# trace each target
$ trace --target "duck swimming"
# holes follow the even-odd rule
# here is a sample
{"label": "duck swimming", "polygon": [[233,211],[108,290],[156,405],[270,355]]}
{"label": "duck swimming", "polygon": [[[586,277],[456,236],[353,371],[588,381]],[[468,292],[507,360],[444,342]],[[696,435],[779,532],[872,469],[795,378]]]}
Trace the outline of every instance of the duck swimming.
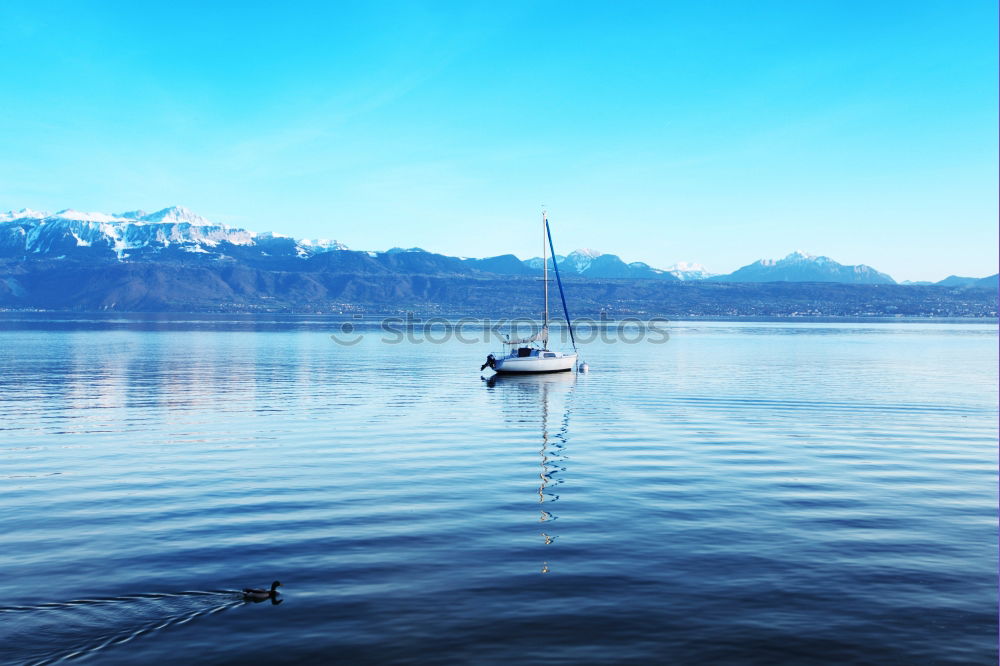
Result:
{"label": "duck swimming", "polygon": [[273,600],[278,596],[277,588],[283,585],[277,580],[272,583],[270,590],[259,588],[244,588],[242,591],[244,599],[252,601],[263,601],[269,599]]}

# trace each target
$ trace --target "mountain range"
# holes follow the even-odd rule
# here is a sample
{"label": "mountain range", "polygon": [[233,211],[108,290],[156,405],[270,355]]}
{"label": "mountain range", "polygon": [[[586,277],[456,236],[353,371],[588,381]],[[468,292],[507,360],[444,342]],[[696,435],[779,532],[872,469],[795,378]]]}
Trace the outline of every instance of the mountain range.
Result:
{"label": "mountain range", "polygon": [[245,256],[304,258],[334,250],[346,250],[345,246],[330,240],[297,240],[271,233],[257,233],[213,223],[183,207],[171,207],[152,213],[139,210],[112,215],[66,210],[51,214],[27,209],[0,214],[0,258],[39,259],[145,260],[192,259],[197,254],[211,259],[240,258]]}
{"label": "mountain range", "polygon": [[[334,240],[297,239],[269,232],[259,233],[214,223],[182,207],[171,207],[152,213],[139,210],[115,214],[93,213],[65,210],[52,214],[27,209],[0,214],[0,261],[167,262],[195,265],[238,264],[260,269],[298,271],[320,271],[366,275],[404,274],[409,275],[483,275],[534,276],[541,272],[542,258],[522,260],[510,254],[480,259],[451,257],[415,248],[394,248],[384,252],[355,251]],[[827,282],[851,284],[896,284],[890,276],[865,265],[845,266],[827,257],[796,251],[779,260],[761,259],[726,275],[714,275],[698,264],[681,263],[662,270],[641,262],[626,263],[617,255],[582,249],[554,257],[562,275],[570,278],[732,282],[741,283],[782,282]],[[950,276],[936,285],[969,288],[997,288],[997,275],[981,279]]]}
{"label": "mountain range", "polygon": [[847,266],[840,264],[825,256],[813,256],[800,251],[796,251],[779,260],[759,260],[727,275],[709,277],[713,280],[733,282],[834,282],[856,284],[896,284],[893,278],[866,265]]}

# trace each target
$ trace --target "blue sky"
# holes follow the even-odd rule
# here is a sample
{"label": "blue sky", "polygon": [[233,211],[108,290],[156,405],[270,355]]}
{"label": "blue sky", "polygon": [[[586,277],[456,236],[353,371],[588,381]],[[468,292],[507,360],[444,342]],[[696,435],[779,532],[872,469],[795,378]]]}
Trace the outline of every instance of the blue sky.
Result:
{"label": "blue sky", "polygon": [[546,204],[559,250],[589,247],[660,266],[694,260],[719,273],[797,249],[876,267],[901,280],[996,273],[998,258],[997,6],[992,0],[952,2],[559,2],[119,3],[7,2],[0,7],[0,208],[77,209],[110,212],[182,204],[217,222],[305,237],[333,237],[358,250],[416,246],[458,256],[539,255],[538,213]]}

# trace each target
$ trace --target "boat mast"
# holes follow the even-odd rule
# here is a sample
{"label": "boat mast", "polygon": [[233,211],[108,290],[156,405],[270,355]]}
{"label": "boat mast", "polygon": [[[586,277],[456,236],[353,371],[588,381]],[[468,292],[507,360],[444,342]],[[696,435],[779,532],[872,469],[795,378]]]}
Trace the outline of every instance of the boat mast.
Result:
{"label": "boat mast", "polygon": [[[572,324],[566,303],[565,296],[558,268],[558,263],[553,264],[557,283],[559,288],[560,296],[568,329],[575,353],[577,350]],[[554,258],[555,252],[550,229],[546,219],[545,224],[549,245]]]}
{"label": "boat mast", "polygon": [[548,326],[549,312],[548,282],[547,275],[548,249],[546,241],[547,237],[546,217],[546,213],[543,208],[542,214],[543,248],[543,272],[544,294],[543,335],[543,348],[547,349],[548,345]]}

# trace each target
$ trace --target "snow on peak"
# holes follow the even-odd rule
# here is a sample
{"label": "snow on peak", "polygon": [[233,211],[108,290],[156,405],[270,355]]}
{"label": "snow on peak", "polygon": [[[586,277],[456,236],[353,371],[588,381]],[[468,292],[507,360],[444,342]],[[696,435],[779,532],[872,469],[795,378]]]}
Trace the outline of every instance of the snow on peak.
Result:
{"label": "snow on peak", "polygon": [[820,264],[835,263],[826,256],[818,256],[810,254],[801,250],[795,250],[781,259],[762,259],[758,260],[757,264],[768,267],[773,266],[796,264]]}
{"label": "snow on peak", "polygon": [[19,211],[9,211],[5,213],[0,213],[0,222],[22,219],[43,219],[50,215],[46,212],[38,211],[26,208],[24,208]]}
{"label": "snow on peak", "polygon": [[[149,213],[140,209],[114,214],[66,209],[53,214],[25,209],[0,214],[0,223],[12,223],[23,240],[25,253],[52,254],[68,246],[93,247],[97,252],[112,251],[121,259],[142,255],[149,256],[171,248],[170,253],[179,249],[185,252],[226,255],[229,246],[257,246],[262,256],[272,256],[272,252],[292,252],[301,258],[336,250],[348,250],[346,246],[333,239],[297,240],[277,234],[255,232],[212,222],[182,206],[174,206]],[[423,252],[418,247],[406,251]]]}
{"label": "snow on peak", "polygon": [[806,263],[821,265],[835,263],[830,257],[813,255],[800,250],[796,250],[788,255],[779,262],[784,264],[795,263],[801,264]]}
{"label": "snow on peak", "polygon": [[334,239],[301,239],[298,245],[309,248],[319,250],[344,250],[348,249],[347,246]]}
{"label": "snow on peak", "polygon": [[214,225],[207,219],[181,206],[172,206],[153,213],[145,215],[140,218],[144,221],[150,222],[173,223],[188,223],[197,226],[223,226],[221,225]]}
{"label": "snow on peak", "polygon": [[796,250],[784,257],[784,261],[805,261],[814,260],[818,258],[815,256],[800,250]]}
{"label": "snow on peak", "polygon": [[[603,256],[603,253],[587,248],[583,248],[572,251],[564,260],[576,273],[583,273],[589,268],[593,261],[599,257]],[[562,264],[561,260],[559,263]]]}
{"label": "snow on peak", "polygon": [[670,273],[681,280],[701,280],[715,275],[707,270],[703,265],[692,262],[686,262],[682,261],[676,263],[672,266],[666,269],[666,272]]}
{"label": "snow on peak", "polygon": [[48,218],[85,222],[91,222],[104,223],[120,221],[116,216],[98,212],[84,212],[71,209],[65,209],[56,213]]}
{"label": "snow on peak", "polygon": [[708,273],[704,266],[698,263],[681,261],[674,264],[666,269],[668,271],[678,271],[689,272],[693,271],[704,272]]}

